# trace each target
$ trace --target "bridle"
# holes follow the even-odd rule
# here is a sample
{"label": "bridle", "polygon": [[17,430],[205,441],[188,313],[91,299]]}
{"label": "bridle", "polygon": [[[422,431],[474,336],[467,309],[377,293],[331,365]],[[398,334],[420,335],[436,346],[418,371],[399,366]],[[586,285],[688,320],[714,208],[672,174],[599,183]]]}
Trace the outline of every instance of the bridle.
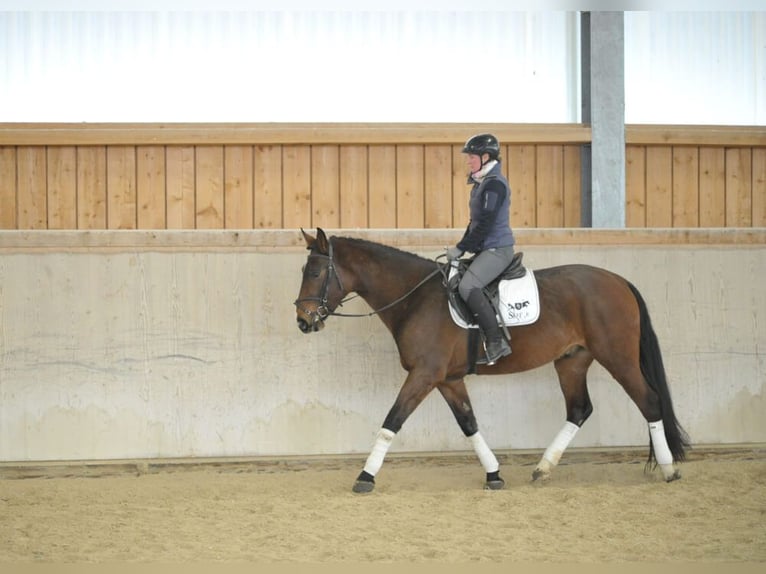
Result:
{"label": "bridle", "polygon": [[[328,307],[328,300],[331,282],[335,278],[341,291],[345,290],[339,274],[337,272],[333,257],[332,241],[328,241],[328,254],[310,253],[308,257],[319,257],[328,261],[327,272],[319,296],[299,298],[294,301],[294,305],[311,319],[311,324],[322,323],[330,316],[349,317],[368,317],[382,312],[396,305],[408,297],[439,272],[445,276],[444,265],[439,264],[435,270],[430,273],[405,294],[393,301],[379,308],[368,313],[356,314],[338,313]],[[320,303],[315,311],[307,309],[301,304],[308,301]],[[340,301],[337,307],[341,307],[345,303],[359,296],[353,295]]]}
{"label": "bridle", "polygon": [[[328,254],[314,253],[310,253],[308,257],[314,257],[327,259],[328,263],[326,270],[327,272],[319,296],[299,298],[294,301],[295,307],[310,317],[312,326],[318,322],[323,322],[329,316],[336,313],[328,307],[328,300],[331,282],[334,277],[337,282],[339,287],[343,292],[344,288],[339,275],[336,270],[333,257],[332,241],[328,241]],[[310,301],[319,303],[316,310],[312,311],[305,308],[302,303]],[[343,301],[338,304],[342,305]]]}

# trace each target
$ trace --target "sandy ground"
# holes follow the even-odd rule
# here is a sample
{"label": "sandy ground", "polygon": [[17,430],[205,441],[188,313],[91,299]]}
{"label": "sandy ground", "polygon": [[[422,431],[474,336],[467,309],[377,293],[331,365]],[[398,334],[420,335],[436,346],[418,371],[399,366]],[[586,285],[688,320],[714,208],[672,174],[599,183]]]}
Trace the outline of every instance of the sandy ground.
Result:
{"label": "sandy ground", "polygon": [[355,496],[350,489],[365,457],[272,461],[209,461],[192,463],[130,462],[106,465],[0,465],[0,563],[83,562],[99,563],[218,562],[466,562],[682,562],[689,561],[753,563],[766,561],[766,449],[742,448],[737,450],[696,452],[681,466],[683,480],[664,484],[658,471],[644,474],[644,452],[569,452],[547,484],[530,483],[531,472],[539,454],[499,454],[506,486],[504,491],[483,491],[483,469],[472,455],[389,457],[378,476],[375,493]]}

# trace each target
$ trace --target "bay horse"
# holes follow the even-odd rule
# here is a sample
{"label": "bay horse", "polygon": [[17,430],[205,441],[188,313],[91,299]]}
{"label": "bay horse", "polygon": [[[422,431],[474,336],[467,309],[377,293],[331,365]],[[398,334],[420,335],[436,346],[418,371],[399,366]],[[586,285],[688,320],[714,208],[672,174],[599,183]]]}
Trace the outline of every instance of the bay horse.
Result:
{"label": "bay horse", "polygon": [[[358,493],[371,492],[392,440],[415,409],[435,387],[444,397],[464,435],[469,438],[486,474],[485,489],[503,489],[498,461],[480,432],[464,380],[473,367],[468,359],[479,351],[469,348],[469,330],[458,326],[450,316],[443,264],[387,245],[360,239],[329,236],[319,227],[315,237],[301,229],[309,253],[303,270],[302,283],[295,303],[299,330],[307,334],[321,330],[330,315],[349,316],[335,311],[350,293],[357,293],[374,311],[395,338],[402,366],[408,374],[375,439],[375,443],[351,490]],[[593,411],[586,380],[587,369],[596,359],[626,391],[648,423],[649,451],[647,466],[659,466],[666,482],[681,478],[675,464],[683,460],[690,441],[675,416],[659,346],[644,300],[637,289],[625,279],[604,269],[578,263],[536,270],[541,310],[536,323],[512,328],[513,352],[493,365],[476,365],[475,372],[480,375],[518,373],[553,362],[566,404],[566,420],[533,471],[532,480],[547,480],[574,436]]]}

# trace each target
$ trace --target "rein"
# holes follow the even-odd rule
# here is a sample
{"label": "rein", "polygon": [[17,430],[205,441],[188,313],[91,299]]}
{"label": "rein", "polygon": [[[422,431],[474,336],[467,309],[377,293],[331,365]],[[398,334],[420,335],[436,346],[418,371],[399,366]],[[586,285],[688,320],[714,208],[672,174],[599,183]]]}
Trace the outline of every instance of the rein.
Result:
{"label": "rein", "polygon": [[[353,317],[357,318],[373,316],[389,309],[402,302],[439,272],[446,280],[447,274],[445,270],[446,265],[438,264],[436,269],[430,273],[405,294],[393,301],[368,313],[355,314],[341,313],[328,309],[328,298],[331,279],[335,278],[342,291],[344,288],[339,275],[336,270],[333,257],[332,242],[329,242],[329,251],[328,255],[311,253],[308,257],[319,257],[328,259],[327,275],[323,284],[321,296],[296,299],[294,304],[305,313],[311,317],[316,317],[314,321],[318,320],[323,322],[328,316],[347,317]],[[316,301],[320,303],[316,311],[310,311],[300,306],[303,301]],[[339,301],[338,307],[360,296],[356,294]]]}
{"label": "rein", "polygon": [[[411,289],[406,293],[397,299],[379,308],[368,313],[356,314],[351,314],[331,312],[329,314],[334,316],[343,317],[369,317],[380,313],[391,308],[404,300],[414,293],[419,288],[438,273],[442,272],[441,267],[439,267],[430,273]],[[346,302],[347,302],[359,296],[354,294],[354,296],[343,299],[338,306],[342,306]]]}

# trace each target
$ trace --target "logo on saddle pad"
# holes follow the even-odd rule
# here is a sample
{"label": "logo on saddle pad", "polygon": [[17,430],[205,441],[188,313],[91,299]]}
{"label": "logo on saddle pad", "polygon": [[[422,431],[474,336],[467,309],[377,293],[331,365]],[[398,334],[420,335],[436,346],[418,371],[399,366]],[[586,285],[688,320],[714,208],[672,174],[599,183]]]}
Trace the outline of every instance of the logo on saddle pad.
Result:
{"label": "logo on saddle pad", "polygon": [[[500,317],[506,326],[519,326],[534,323],[539,317],[540,311],[539,294],[535,277],[532,269],[526,269],[526,273],[521,277],[513,279],[504,279],[499,282],[498,291],[498,308]],[[477,328],[476,323],[468,323],[450,301],[450,313],[454,322],[459,326],[465,328]],[[450,272],[450,279],[457,271],[454,267]]]}

